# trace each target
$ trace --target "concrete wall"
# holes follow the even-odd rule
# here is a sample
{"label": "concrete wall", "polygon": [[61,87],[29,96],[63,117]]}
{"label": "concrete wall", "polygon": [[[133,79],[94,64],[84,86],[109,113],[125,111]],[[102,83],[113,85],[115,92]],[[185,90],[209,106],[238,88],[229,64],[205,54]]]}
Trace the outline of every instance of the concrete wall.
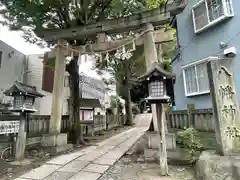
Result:
{"label": "concrete wall", "polygon": [[186,109],[187,104],[195,104],[196,109],[205,108],[212,108],[210,95],[208,94],[198,96],[186,97],[184,89],[183,76],[181,67],[188,64],[205,58],[209,56],[218,55],[220,56],[224,54],[220,48],[220,42],[229,42],[229,47],[235,46],[237,50],[237,54],[234,60],[234,71],[237,91],[238,93],[238,100],[240,100],[240,68],[240,58],[239,54],[240,44],[240,23],[239,25],[240,17],[240,0],[232,0],[234,11],[234,17],[226,20],[225,21],[215,25],[207,30],[205,30],[199,34],[194,33],[193,23],[191,10],[193,5],[195,5],[199,0],[192,0],[188,1],[188,5],[182,14],[177,16],[177,25],[179,40],[179,44],[181,48],[181,57],[173,63],[173,72],[177,74],[175,88],[175,96],[176,106],[178,110]]}
{"label": "concrete wall", "polygon": [[0,99],[6,101],[8,101],[12,99],[9,97],[4,96],[3,92],[7,89],[11,87],[15,81],[21,81],[22,79],[23,74],[24,70],[24,61],[25,55],[20,52],[16,50],[10,46],[5,43],[1,41],[0,42],[0,51],[2,51],[2,58],[0,68]]}

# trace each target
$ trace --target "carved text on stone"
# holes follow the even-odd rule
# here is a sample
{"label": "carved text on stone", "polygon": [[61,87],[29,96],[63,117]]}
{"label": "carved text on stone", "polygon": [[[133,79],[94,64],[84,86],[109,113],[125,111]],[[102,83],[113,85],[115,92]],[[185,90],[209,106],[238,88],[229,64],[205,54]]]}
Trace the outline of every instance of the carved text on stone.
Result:
{"label": "carved text on stone", "polygon": [[230,116],[233,120],[235,118],[236,112],[236,107],[235,109],[233,105],[224,105],[222,111],[222,116],[226,118],[227,120]]}
{"label": "carved text on stone", "polygon": [[219,94],[222,99],[225,97],[228,99],[232,99],[231,100],[233,99],[233,95],[236,94],[232,91],[232,87],[228,85],[228,86],[223,87],[225,86],[220,86],[219,89]]}
{"label": "carved text on stone", "polygon": [[228,136],[226,137],[233,138],[237,138],[235,137],[239,138],[240,136],[240,130],[238,128],[234,127],[232,127],[228,126],[224,131],[224,133]]}

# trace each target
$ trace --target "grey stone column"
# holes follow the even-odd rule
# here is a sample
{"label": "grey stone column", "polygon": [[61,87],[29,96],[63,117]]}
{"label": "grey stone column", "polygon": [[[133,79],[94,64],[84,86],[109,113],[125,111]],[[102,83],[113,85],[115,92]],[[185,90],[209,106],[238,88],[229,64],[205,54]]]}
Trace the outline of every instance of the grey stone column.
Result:
{"label": "grey stone column", "polygon": [[63,88],[64,79],[65,69],[65,59],[62,48],[60,45],[63,42],[59,41],[58,44],[56,52],[55,70],[54,77],[54,83],[52,97],[52,105],[50,123],[50,133],[60,133],[61,129],[62,110],[62,106]]}
{"label": "grey stone column", "polygon": [[[152,24],[149,23],[144,25],[144,30],[147,31],[145,35],[144,36],[144,52],[145,56],[146,68],[148,71],[151,67],[152,63],[157,62],[158,62],[157,50],[156,47],[154,39],[154,28]],[[156,108],[156,104],[152,104],[151,106],[153,118],[154,130],[157,131],[158,131],[157,119]]]}
{"label": "grey stone column", "polygon": [[157,51],[154,39],[154,28],[152,24],[149,23],[144,25],[144,30],[147,31],[144,36],[144,50],[146,65],[147,70],[149,70],[151,66],[152,63],[157,62],[158,62]]}

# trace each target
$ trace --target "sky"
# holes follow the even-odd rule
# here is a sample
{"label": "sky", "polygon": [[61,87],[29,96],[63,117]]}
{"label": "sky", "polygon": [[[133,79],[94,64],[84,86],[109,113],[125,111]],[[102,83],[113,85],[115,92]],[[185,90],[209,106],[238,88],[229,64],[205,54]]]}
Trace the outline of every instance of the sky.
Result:
{"label": "sky", "polygon": [[37,46],[37,45],[26,42],[21,36],[22,32],[18,31],[9,31],[7,27],[5,26],[0,26],[0,40],[4,41],[6,43],[11,46],[15,49],[21,52],[26,55],[33,54],[41,54],[47,51],[49,49],[42,49]]}
{"label": "sky", "polygon": [[[9,31],[7,27],[1,26],[0,27],[0,39],[15,49],[21,52],[26,55],[35,54],[42,54],[45,52],[49,51],[49,49],[47,48],[43,49],[38,46],[37,45],[26,42],[21,36],[22,32],[18,31]],[[88,55],[87,59],[83,56],[81,59],[81,63],[79,68],[79,72],[82,72],[89,76],[93,78],[99,79],[103,78],[97,74],[96,71],[92,70],[92,66],[94,65],[94,59],[89,56]],[[110,76],[108,75],[104,75],[108,77]]]}

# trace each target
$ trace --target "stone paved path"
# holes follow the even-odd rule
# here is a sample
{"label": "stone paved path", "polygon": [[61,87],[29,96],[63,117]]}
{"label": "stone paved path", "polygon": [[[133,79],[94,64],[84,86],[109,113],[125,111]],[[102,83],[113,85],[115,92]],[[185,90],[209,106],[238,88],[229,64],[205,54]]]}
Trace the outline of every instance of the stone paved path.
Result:
{"label": "stone paved path", "polygon": [[91,146],[77,152],[67,154],[59,156],[47,162],[43,165],[21,176],[14,180],[96,180],[100,178],[105,171],[106,171],[126,153],[135,143],[143,134],[147,130],[149,126],[151,117],[146,115],[141,116],[137,117],[138,120],[145,121],[144,125],[139,125],[129,130],[116,135],[108,139],[97,144],[97,146]]}

